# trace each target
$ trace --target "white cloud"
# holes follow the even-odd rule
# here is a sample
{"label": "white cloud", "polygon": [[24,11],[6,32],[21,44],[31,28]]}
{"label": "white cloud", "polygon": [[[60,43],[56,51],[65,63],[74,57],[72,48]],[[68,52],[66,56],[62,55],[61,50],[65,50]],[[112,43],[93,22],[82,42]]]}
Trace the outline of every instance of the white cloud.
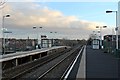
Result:
{"label": "white cloud", "polygon": [[69,35],[69,36],[74,35],[74,37],[76,37],[80,36],[85,35],[87,36],[91,31],[95,29],[95,26],[100,25],[105,25],[104,23],[94,22],[87,21],[83,20],[81,20],[75,16],[74,15],[70,16],[65,16],[64,13],[61,12],[57,10],[53,10],[49,8],[46,6],[41,6],[40,4],[34,3],[28,3],[30,4],[24,3],[9,3],[4,9],[4,14],[9,13],[11,14],[11,18],[8,20],[6,19],[5,23],[7,28],[11,29],[12,30],[18,30],[20,29],[22,31],[26,31],[32,29],[33,26],[37,26],[39,27],[41,26],[46,28],[46,32],[47,31],[51,32],[50,31],[54,30],[61,33]]}

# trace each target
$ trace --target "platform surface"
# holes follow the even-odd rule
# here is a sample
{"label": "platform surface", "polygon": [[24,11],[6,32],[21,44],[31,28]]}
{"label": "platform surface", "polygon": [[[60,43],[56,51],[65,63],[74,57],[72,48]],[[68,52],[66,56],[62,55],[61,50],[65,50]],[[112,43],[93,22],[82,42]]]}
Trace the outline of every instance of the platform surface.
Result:
{"label": "platform surface", "polygon": [[87,80],[91,79],[95,79],[93,80],[98,79],[102,79],[100,80],[105,79],[114,79],[114,80],[118,79],[118,64],[119,60],[117,58],[113,57],[114,56],[108,53],[104,53],[103,50],[98,49],[98,50],[91,49],[93,48],[91,46],[87,46],[86,51],[86,76]]}
{"label": "platform surface", "polygon": [[13,59],[18,58],[25,57],[26,56],[33,55],[44,52],[49,51],[53,49],[55,49],[64,47],[66,46],[54,46],[56,47],[46,48],[38,49],[30,51],[26,51],[13,53],[10,54],[0,55],[0,62],[1,62]]}

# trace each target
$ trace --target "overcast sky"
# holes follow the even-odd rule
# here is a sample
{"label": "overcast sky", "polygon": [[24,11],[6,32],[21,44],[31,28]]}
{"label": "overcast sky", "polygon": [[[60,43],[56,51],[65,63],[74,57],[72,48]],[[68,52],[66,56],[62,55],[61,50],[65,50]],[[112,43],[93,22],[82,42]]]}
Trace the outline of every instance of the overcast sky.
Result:
{"label": "overcast sky", "polygon": [[[37,35],[46,35],[49,37],[47,38],[58,38],[77,39],[87,39],[89,36],[93,31],[97,31],[98,30],[94,28],[97,26],[101,26],[105,25],[109,27],[107,29],[103,29],[102,32],[103,35],[108,34],[112,34],[112,29],[114,28],[115,24],[115,14],[106,14],[105,11],[108,10],[117,10],[118,8],[118,2],[76,2],[47,2],[47,0],[36,2],[35,0],[31,0],[31,2],[28,0],[24,0],[28,2],[18,2],[14,0],[14,2],[10,1],[8,1],[5,5],[0,7],[1,15],[1,17],[7,14],[10,14],[10,18],[5,18],[5,20],[4,24],[8,31],[12,31],[12,33],[5,36],[9,37],[22,38],[27,38],[28,36],[31,38],[37,38]],[[33,29],[34,26],[38,27],[36,29]],[[2,20],[0,17],[1,21],[0,20],[1,24],[0,25],[2,25]],[[39,27],[42,27],[42,29],[40,28]],[[49,33],[52,32],[54,33]]]}

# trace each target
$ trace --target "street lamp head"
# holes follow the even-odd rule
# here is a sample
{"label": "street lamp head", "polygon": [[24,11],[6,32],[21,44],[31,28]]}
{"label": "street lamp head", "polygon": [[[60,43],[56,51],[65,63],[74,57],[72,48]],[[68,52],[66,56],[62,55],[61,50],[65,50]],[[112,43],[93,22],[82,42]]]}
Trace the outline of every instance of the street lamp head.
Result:
{"label": "street lamp head", "polygon": [[8,14],[4,17],[10,17],[10,14]]}
{"label": "street lamp head", "polygon": [[117,11],[106,11],[106,13],[110,13],[115,12],[117,13]]}
{"label": "street lamp head", "polygon": [[114,11],[106,11],[106,13],[112,13]]}
{"label": "street lamp head", "polygon": [[107,28],[107,26],[103,26],[103,28]]}
{"label": "street lamp head", "polygon": [[98,28],[106,28],[108,26],[99,26],[101,27],[97,26],[95,27]]}
{"label": "street lamp head", "polygon": [[41,28],[43,27],[38,27]]}
{"label": "street lamp head", "polygon": [[33,29],[37,28],[35,27],[37,26],[33,26]]}
{"label": "street lamp head", "polygon": [[96,28],[99,28],[99,26],[96,26]]}

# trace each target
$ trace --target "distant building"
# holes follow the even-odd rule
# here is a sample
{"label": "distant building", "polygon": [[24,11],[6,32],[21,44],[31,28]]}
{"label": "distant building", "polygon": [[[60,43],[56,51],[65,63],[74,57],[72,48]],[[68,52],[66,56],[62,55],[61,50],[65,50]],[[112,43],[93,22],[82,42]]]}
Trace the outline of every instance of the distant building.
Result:
{"label": "distant building", "polygon": [[[76,45],[85,43],[85,41],[81,40],[75,40],[61,39],[47,39],[46,35],[45,37],[44,35],[41,40],[41,44],[38,44],[38,40],[36,39],[28,39],[30,38],[26,39],[21,39],[9,38],[7,39],[6,37],[5,42],[5,52],[6,54],[20,51],[24,51],[33,50],[39,47],[41,48],[47,48],[55,46],[75,46]],[[1,42],[0,46],[1,44],[0,48],[1,54],[2,52],[2,38],[0,38],[0,44]],[[37,45],[38,47],[36,47]]]}
{"label": "distant building", "polygon": [[[105,52],[108,52],[113,53],[115,51],[116,47],[116,35],[106,35],[104,36],[103,45]],[[118,47],[120,50],[120,34],[118,37]]]}
{"label": "distant building", "polygon": [[44,48],[52,47],[52,39],[41,39],[41,47]]}
{"label": "distant building", "polygon": [[16,50],[19,51],[31,50],[35,49],[38,42],[36,39],[16,39]]}
{"label": "distant building", "polygon": [[[26,39],[21,39],[9,38],[7,39],[6,37],[5,42],[5,49],[4,50],[6,54],[9,53],[15,52],[18,51],[22,51],[31,50],[35,49],[37,44],[38,44],[38,40],[36,39],[28,39],[30,38]],[[0,38],[0,44],[1,42],[0,50],[2,53],[2,38]]]}
{"label": "distant building", "polygon": [[41,39],[41,47],[44,48],[56,46],[74,46],[79,44],[83,45],[81,44],[85,44],[85,41],[83,40],[74,40],[60,39]]}

